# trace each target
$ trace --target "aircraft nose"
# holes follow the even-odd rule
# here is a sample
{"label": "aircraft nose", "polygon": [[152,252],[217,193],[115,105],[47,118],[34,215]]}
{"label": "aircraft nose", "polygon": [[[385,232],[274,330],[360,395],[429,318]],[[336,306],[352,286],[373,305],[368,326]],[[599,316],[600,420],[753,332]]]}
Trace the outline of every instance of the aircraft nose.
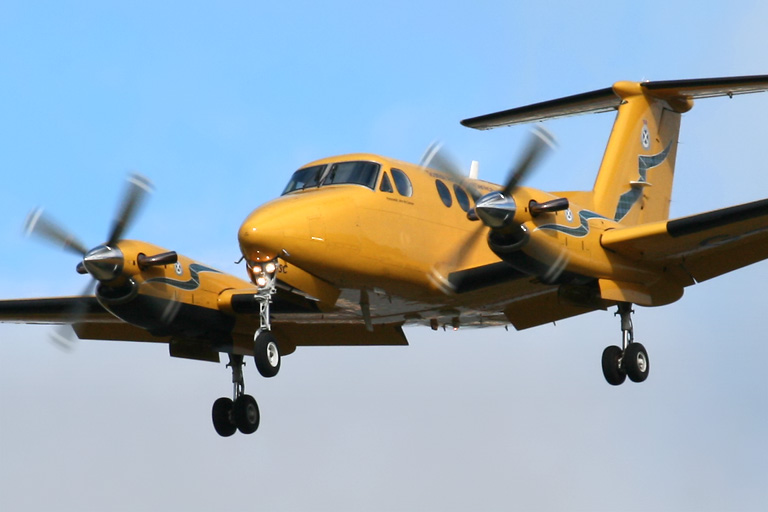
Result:
{"label": "aircraft nose", "polygon": [[270,214],[269,209],[257,209],[249,215],[240,227],[238,238],[242,254],[250,261],[259,262],[268,261],[280,256],[285,256],[284,233],[279,217]]}

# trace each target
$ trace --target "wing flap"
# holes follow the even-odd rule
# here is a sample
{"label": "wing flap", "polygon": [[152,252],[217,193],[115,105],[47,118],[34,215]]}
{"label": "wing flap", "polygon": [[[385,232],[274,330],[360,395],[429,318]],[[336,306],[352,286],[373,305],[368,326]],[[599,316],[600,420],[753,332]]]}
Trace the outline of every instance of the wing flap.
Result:
{"label": "wing flap", "polygon": [[517,330],[522,330],[541,325],[554,322],[603,308],[603,304],[597,304],[590,300],[586,300],[581,304],[563,299],[567,288],[556,288],[524,299],[508,305],[504,310],[504,314]]}
{"label": "wing flap", "polygon": [[373,325],[373,331],[368,331],[363,323],[311,324],[289,323],[272,323],[272,330],[282,346],[284,344],[295,347],[300,346],[371,346],[408,345],[408,342],[400,324]]}

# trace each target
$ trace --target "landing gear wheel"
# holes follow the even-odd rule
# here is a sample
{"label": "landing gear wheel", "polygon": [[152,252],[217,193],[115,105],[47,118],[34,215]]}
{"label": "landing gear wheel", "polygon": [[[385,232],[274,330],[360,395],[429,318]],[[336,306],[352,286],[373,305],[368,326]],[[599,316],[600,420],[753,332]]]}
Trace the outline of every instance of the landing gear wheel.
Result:
{"label": "landing gear wheel", "polygon": [[215,430],[220,436],[225,437],[231,436],[236,432],[237,428],[232,419],[233,405],[233,401],[229,398],[223,397],[216,400],[213,405],[212,412],[212,418]]}
{"label": "landing gear wheel", "polygon": [[274,377],[280,369],[281,359],[276,339],[269,331],[263,331],[259,333],[254,342],[254,358],[257,369],[263,377]]}
{"label": "landing gear wheel", "polygon": [[649,369],[649,360],[647,352],[642,344],[635,342],[630,344],[625,351],[622,362],[622,366],[628,377],[634,382],[643,382],[648,377]]}
{"label": "landing gear wheel", "polygon": [[242,395],[234,401],[233,415],[234,421],[238,429],[244,434],[252,434],[257,430],[260,422],[260,414],[256,400],[251,395]]}
{"label": "landing gear wheel", "polygon": [[619,363],[622,357],[622,349],[616,345],[607,347],[603,352],[602,357],[602,368],[605,379],[610,384],[616,386],[621,385],[625,380],[628,374],[620,367]]}

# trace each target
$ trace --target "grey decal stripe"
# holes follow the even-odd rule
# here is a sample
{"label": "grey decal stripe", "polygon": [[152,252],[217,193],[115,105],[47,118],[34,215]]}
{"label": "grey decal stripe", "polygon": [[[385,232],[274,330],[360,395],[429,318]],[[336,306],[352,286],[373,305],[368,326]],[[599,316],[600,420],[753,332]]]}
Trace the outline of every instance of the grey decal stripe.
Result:
{"label": "grey decal stripe", "polygon": [[[662,152],[655,155],[639,155],[638,158],[639,183],[647,183],[647,174],[649,170],[662,164],[666,159],[672,147],[671,141]],[[642,188],[633,186],[630,190],[620,196],[614,218],[616,222],[621,221],[640,198],[642,194]]]}
{"label": "grey decal stripe", "polygon": [[576,237],[585,237],[589,232],[589,227],[588,220],[595,218],[607,219],[603,216],[597,213],[587,210],[582,210],[579,212],[580,226],[576,227],[571,227],[558,224],[548,224],[540,226],[536,229],[550,230],[557,231]]}
{"label": "grey decal stripe", "polygon": [[197,289],[200,284],[199,273],[204,272],[221,273],[220,271],[196,263],[190,265],[189,269],[191,276],[189,280],[183,281],[165,277],[157,278],[153,278],[146,281],[148,283],[160,283],[169,285],[180,289],[189,291]]}

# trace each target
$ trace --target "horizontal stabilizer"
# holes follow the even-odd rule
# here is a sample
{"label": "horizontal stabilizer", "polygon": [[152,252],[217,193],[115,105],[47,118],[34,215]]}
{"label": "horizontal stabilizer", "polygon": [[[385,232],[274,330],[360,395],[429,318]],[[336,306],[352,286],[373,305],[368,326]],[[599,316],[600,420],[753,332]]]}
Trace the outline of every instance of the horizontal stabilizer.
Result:
{"label": "horizontal stabilizer", "polygon": [[506,126],[533,122],[588,113],[596,113],[614,110],[620,105],[621,99],[615,95],[611,87],[599,90],[575,95],[516,108],[463,120],[461,124],[468,127],[483,130]]}
{"label": "horizontal stabilizer", "polygon": [[[605,112],[617,109],[623,101],[616,88],[624,82],[619,82],[612,87],[543,102],[493,113],[460,121],[465,126],[481,130],[571,116],[580,114]],[[768,75],[647,82],[640,83],[646,94],[663,99],[692,99],[734,95],[768,91]]]}

